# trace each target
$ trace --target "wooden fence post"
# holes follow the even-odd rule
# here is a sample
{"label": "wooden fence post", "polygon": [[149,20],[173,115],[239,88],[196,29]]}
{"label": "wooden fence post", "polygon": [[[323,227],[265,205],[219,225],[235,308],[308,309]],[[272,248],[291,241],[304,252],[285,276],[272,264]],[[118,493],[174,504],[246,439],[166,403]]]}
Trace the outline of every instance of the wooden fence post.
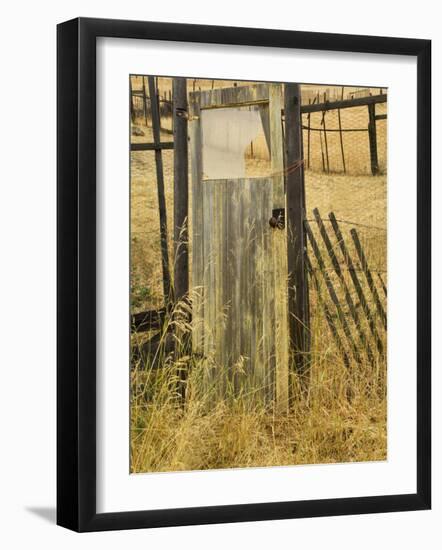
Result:
{"label": "wooden fence post", "polygon": [[135,113],[133,99],[132,81],[132,77],[130,74],[129,78],[130,90],[130,108],[131,120],[133,124],[135,121]]}
{"label": "wooden fence post", "polygon": [[[187,79],[182,77],[172,79],[172,106],[174,153],[174,298],[176,302],[188,298],[189,284],[188,224],[188,115],[187,92]],[[191,345],[191,334],[181,332],[177,323],[176,330],[176,353],[182,353],[187,354]],[[180,381],[178,388],[183,401],[186,393],[185,381],[187,377],[187,371],[182,368],[179,373]],[[186,309],[182,314],[185,320],[191,320]],[[181,341],[181,348],[177,345]]]}
{"label": "wooden fence post", "polygon": [[291,83],[284,86],[285,106],[286,185],[286,216],[287,238],[288,282],[288,302],[290,347],[295,359],[296,371],[303,376],[306,372],[309,323],[308,312],[308,286],[305,261],[306,247],[304,224],[305,214],[304,210],[305,198],[303,158],[302,144],[301,95],[299,85]]}
{"label": "wooden fence post", "polygon": [[187,83],[185,78],[173,78],[173,118],[174,154],[174,252],[175,256],[174,263],[174,296],[177,301],[183,298],[188,294],[189,286],[188,228],[188,120],[187,97]]}
{"label": "wooden fence post", "polygon": [[[311,127],[311,115],[309,112],[307,115],[307,167],[309,170],[311,166],[310,159],[310,151]],[[310,105],[311,101],[309,98],[309,103]]]}
{"label": "wooden fence post", "polygon": [[324,117],[324,113],[323,111],[320,127],[319,133],[320,145],[321,152],[322,166],[322,172],[326,172],[325,158],[324,154],[323,139],[322,134],[323,136],[323,125]]}
{"label": "wooden fence post", "polygon": [[378,174],[379,172],[377,145],[376,121],[375,108],[375,104],[369,104],[368,106],[369,122],[368,126],[369,144],[370,155],[371,171],[373,176]]}
{"label": "wooden fence post", "polygon": [[142,81],[143,87],[142,85],[143,97],[143,104],[145,119],[145,123],[147,127],[148,124],[148,114],[147,101],[147,97],[145,83],[145,78],[146,77],[142,76]]}
{"label": "wooden fence post", "polygon": [[[324,144],[325,148],[326,164],[326,170],[328,174],[330,172],[329,155],[328,147],[327,130],[326,126],[325,117],[327,112],[325,109],[322,114],[322,119],[321,123],[323,127],[324,133]],[[326,102],[326,94],[324,94],[324,105]]]}
{"label": "wooden fence post", "polygon": [[167,221],[166,207],[164,185],[164,181],[162,157],[160,133],[160,117],[155,86],[155,80],[153,76],[149,76],[148,80],[149,94],[151,107],[153,136],[155,147],[155,155],[157,182],[158,201],[159,209],[160,235],[162,258],[163,284],[163,289],[166,309],[169,309],[172,300],[168,248]]}
{"label": "wooden fence post", "polygon": [[[341,154],[342,160],[343,169],[344,175],[346,172],[346,167],[344,149],[342,128],[341,115],[340,109],[337,110],[338,118],[339,133],[340,139]],[[344,98],[344,87],[342,87],[341,94],[341,102]]]}

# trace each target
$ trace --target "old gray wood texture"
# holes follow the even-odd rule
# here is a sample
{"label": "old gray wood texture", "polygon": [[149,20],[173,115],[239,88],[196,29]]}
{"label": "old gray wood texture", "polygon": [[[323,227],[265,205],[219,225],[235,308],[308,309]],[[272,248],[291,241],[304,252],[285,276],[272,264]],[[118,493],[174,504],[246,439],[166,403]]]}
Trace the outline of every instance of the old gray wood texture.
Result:
{"label": "old gray wood texture", "polygon": [[174,296],[176,301],[183,299],[187,295],[189,288],[188,236],[188,128],[187,105],[187,82],[185,78],[173,78],[173,115],[174,125],[173,129],[174,143],[174,265]]}
{"label": "old gray wood texture", "polygon": [[216,383],[219,394],[224,395],[228,383],[233,388],[236,395],[242,394],[251,396],[253,402],[271,402],[274,398],[275,370],[275,332],[274,269],[272,243],[272,231],[268,222],[272,206],[272,182],[270,178],[246,178],[230,180],[205,180],[202,185],[203,230],[204,236],[202,256],[196,261],[202,261],[204,296],[203,318],[194,320],[202,323],[203,343],[202,350],[205,357],[213,359],[214,367],[211,371],[211,380]]}
{"label": "old gray wood texture", "polygon": [[202,168],[201,141],[201,130],[199,94],[191,94],[191,99],[189,107],[189,134],[191,145],[191,154],[190,156],[191,168],[192,234],[192,266],[191,270],[193,327],[192,334],[192,343],[194,352],[201,354],[203,350],[203,329],[202,322],[204,318],[203,255],[204,238],[203,225]]}
{"label": "old gray wood texture", "polygon": [[[288,267],[287,262],[287,235],[286,228],[282,229],[274,229],[271,234],[272,244],[272,258],[274,271],[275,319],[276,381],[276,399],[279,412],[287,412],[289,399],[289,358],[287,280]],[[284,150],[282,126],[283,92],[281,84],[269,84],[269,117],[272,184],[272,204],[274,209],[286,209],[284,166]]]}
{"label": "old gray wood texture", "polygon": [[[274,208],[285,208],[284,181],[284,156],[282,122],[282,85],[257,84],[250,86],[237,87],[191,93],[189,120],[191,147],[192,185],[192,287],[196,293],[193,303],[193,350],[205,358],[213,366],[207,370],[207,382],[223,398],[233,391],[233,395],[247,395],[250,402],[277,403],[278,409],[285,411],[288,406],[288,358],[287,253],[286,229],[271,229],[269,222]],[[260,104],[264,132],[271,156],[271,176],[266,178],[250,178],[202,180],[202,132],[200,116],[203,109],[244,106]]]}
{"label": "old gray wood texture", "polygon": [[255,84],[247,86],[240,86],[236,87],[215,89],[192,93],[190,95],[192,101],[197,96],[201,109],[209,108],[230,107],[247,104],[248,105],[260,103],[268,103],[269,99],[269,86],[266,84]]}
{"label": "old gray wood texture", "polygon": [[169,308],[172,298],[172,292],[170,271],[168,247],[168,241],[167,218],[164,179],[162,155],[161,149],[159,145],[161,141],[160,130],[161,123],[160,118],[159,107],[157,99],[157,88],[153,77],[149,75],[148,80],[149,92],[152,116],[152,130],[155,147],[155,157],[157,181],[158,204],[159,208],[160,234],[163,280],[163,288],[165,304],[166,308]]}
{"label": "old gray wood texture", "polygon": [[291,83],[284,85],[286,166],[286,214],[287,236],[289,332],[290,338],[290,348],[295,360],[297,373],[302,376],[309,371],[307,361],[309,320],[308,287],[305,260],[307,244],[304,227],[305,211],[305,194],[302,139],[301,118],[300,106],[301,100],[300,85]]}
{"label": "old gray wood texture", "polygon": [[282,84],[271,84],[269,87],[269,114],[270,136],[271,165],[273,184],[273,208],[285,208],[284,173],[284,154],[282,124],[282,111],[283,107]]}

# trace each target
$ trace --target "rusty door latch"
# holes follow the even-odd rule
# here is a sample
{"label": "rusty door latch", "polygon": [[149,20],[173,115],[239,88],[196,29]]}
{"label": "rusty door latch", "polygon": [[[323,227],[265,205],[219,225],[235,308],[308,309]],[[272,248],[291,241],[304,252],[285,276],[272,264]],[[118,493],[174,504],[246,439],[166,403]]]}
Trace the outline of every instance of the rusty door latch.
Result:
{"label": "rusty door latch", "polygon": [[275,229],[284,229],[285,227],[285,209],[283,208],[272,209],[272,216],[269,221],[270,226]]}

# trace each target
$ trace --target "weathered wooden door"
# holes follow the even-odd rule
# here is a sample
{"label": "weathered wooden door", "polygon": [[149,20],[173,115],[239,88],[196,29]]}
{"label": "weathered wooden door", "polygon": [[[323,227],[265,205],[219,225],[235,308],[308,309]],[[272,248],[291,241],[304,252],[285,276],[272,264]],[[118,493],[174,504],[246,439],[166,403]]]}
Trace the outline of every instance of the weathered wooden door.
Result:
{"label": "weathered wooden door", "polygon": [[208,379],[216,386],[220,397],[233,390],[235,395],[250,395],[253,402],[276,403],[283,409],[287,407],[288,392],[287,273],[286,238],[283,216],[285,206],[282,117],[282,90],[280,85],[255,85],[191,93],[189,120],[190,125],[192,184],[192,286],[194,290],[193,329],[194,350],[206,358],[212,367],[208,369]]}

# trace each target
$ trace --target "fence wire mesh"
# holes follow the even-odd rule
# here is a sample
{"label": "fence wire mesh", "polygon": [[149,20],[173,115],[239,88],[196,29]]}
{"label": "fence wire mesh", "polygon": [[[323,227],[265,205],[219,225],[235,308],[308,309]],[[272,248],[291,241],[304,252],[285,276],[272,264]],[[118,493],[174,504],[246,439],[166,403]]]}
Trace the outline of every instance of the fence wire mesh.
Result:
{"label": "fence wire mesh", "polygon": [[[342,287],[320,233],[313,211],[317,208],[329,235],[355,306],[360,302],[345,260],[328,215],[334,213],[362,285],[368,284],[350,231],[355,229],[373,277],[373,281],[382,304],[386,309],[387,265],[387,101],[375,105],[378,172],[373,177],[368,127],[370,120],[367,106],[331,110],[302,115],[306,202],[306,217],[316,238],[328,273],[343,303],[346,314],[350,314]],[[132,151],[131,156],[131,253],[132,308],[134,312],[162,307],[162,286],[161,255],[158,225],[158,208],[154,151]],[[131,143],[153,142],[150,102],[146,77],[137,76],[131,78],[132,98],[132,120]],[[323,103],[388,93],[384,88],[324,87],[311,85],[302,87],[302,104]],[[172,141],[172,78],[157,78],[158,96],[161,118],[161,141]],[[172,244],[173,217],[173,150],[163,150],[162,154],[169,235]],[[253,168],[255,175],[260,175],[261,165],[267,165],[269,152],[263,136],[249,145],[245,154],[247,165]],[[233,86],[232,81],[215,81],[204,79],[188,79],[188,92]],[[329,309],[333,306],[322,275],[318,272],[318,282],[322,297],[328,304]],[[311,281],[312,316],[316,312],[315,284]],[[319,269],[309,243],[309,254],[313,270]],[[376,309],[370,288],[364,287],[372,308]],[[321,306],[316,313],[323,319],[324,312]],[[249,84],[241,81],[240,86]]]}

